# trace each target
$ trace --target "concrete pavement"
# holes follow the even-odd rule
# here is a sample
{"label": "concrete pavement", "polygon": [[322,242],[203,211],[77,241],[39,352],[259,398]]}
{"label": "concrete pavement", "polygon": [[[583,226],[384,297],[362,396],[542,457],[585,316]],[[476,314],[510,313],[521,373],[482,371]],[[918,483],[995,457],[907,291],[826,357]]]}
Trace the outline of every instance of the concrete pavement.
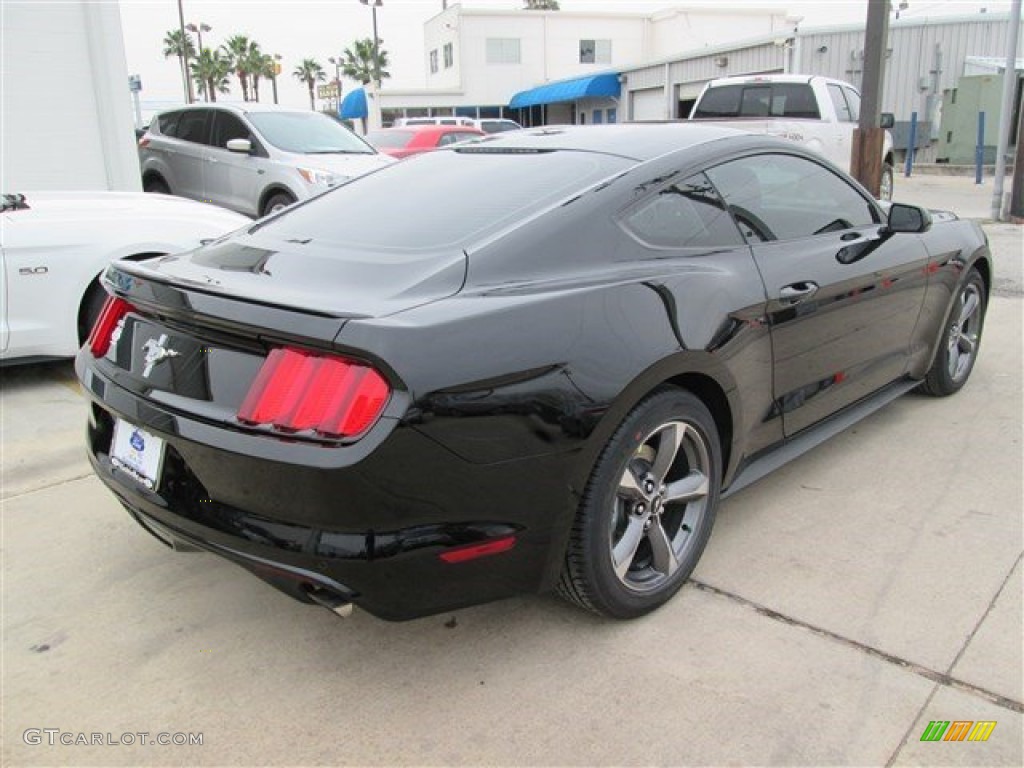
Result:
{"label": "concrete pavement", "polygon": [[[403,624],[386,624],[358,611],[347,621],[293,602],[234,566],[209,555],[170,553],[138,528],[86,469],[81,447],[84,407],[68,364],[4,370],[0,397],[3,578],[3,765],[111,765],[334,764],[361,765],[1022,765],[1022,504],[1022,321],[1020,228],[993,237],[1000,290],[991,302],[980,359],[968,387],[951,399],[907,396],[722,504],[713,538],[692,582],[664,609],[631,624],[604,622],[549,596],[529,596]],[[127,734],[202,733],[202,746],[107,745],[28,744],[25,729],[47,729],[119,740]],[[930,721],[996,721],[988,742],[921,742],[920,737]]]}

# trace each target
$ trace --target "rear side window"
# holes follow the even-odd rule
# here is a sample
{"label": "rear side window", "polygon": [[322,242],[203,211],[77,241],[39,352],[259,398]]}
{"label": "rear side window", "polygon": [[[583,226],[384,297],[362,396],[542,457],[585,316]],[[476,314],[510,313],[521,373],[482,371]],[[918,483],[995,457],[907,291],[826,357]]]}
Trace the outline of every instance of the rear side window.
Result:
{"label": "rear side window", "polygon": [[157,122],[160,133],[165,136],[176,137],[177,126],[181,113],[179,112],[172,112],[159,115]]}
{"label": "rear side window", "polygon": [[716,247],[744,245],[744,240],[731,218],[724,203],[704,174],[699,174],[664,188],[628,212],[621,220],[624,227],[645,243],[657,248]]}
{"label": "rear side window", "polygon": [[208,136],[207,127],[208,110],[190,110],[182,112],[177,124],[176,137],[182,140],[202,144],[207,143]]}
{"label": "rear side window", "polygon": [[861,101],[859,93],[853,89],[848,87],[843,87],[843,91],[850,109],[853,122],[859,121],[860,105]]}
{"label": "rear side window", "polygon": [[472,144],[452,151],[426,153],[388,166],[287,210],[259,227],[275,238],[302,237],[325,243],[343,243],[350,248],[420,251],[467,246],[495,231],[514,224],[556,202],[564,200],[633,165],[633,160],[597,153],[561,151],[503,151]]}
{"label": "rear side window", "polygon": [[853,122],[852,114],[841,87],[835,84],[829,84],[828,89],[829,95],[834,107],[839,122]]}

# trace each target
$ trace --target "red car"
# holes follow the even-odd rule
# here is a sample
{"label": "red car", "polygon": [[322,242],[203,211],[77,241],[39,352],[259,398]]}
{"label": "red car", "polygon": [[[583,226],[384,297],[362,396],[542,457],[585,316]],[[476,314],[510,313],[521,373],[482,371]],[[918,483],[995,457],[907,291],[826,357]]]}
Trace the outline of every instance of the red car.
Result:
{"label": "red car", "polygon": [[370,131],[365,138],[372,145],[381,152],[399,159],[464,141],[486,136],[485,132],[469,126],[451,125],[414,125]]}

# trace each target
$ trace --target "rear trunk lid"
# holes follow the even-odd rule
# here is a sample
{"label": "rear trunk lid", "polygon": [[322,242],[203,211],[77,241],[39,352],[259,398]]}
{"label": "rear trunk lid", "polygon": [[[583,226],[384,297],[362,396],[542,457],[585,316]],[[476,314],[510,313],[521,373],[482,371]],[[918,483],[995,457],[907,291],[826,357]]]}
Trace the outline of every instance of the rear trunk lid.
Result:
{"label": "rear trunk lid", "polygon": [[255,225],[251,234],[238,234],[186,253],[168,256],[134,265],[129,270],[150,279],[240,301],[342,318],[385,316],[451,296],[461,289],[466,275],[466,255],[462,250],[424,251],[375,250],[311,238],[273,236]]}

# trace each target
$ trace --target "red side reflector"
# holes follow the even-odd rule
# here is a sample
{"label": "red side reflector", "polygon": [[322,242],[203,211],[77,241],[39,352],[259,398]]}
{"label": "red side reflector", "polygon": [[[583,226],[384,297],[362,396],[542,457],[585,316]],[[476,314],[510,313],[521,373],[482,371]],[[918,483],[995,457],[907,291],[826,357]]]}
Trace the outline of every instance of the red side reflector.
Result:
{"label": "red side reflector", "polygon": [[110,347],[112,334],[116,326],[128,312],[134,309],[128,302],[114,296],[108,296],[106,301],[89,336],[87,343],[94,357],[99,358],[105,356]]}
{"label": "red side reflector", "polygon": [[390,395],[390,388],[381,375],[370,367],[343,358],[287,348],[278,348],[270,352],[238,411],[238,420],[251,425],[267,424],[281,430],[293,432],[312,429],[327,437],[342,437],[358,435],[370,428],[380,416]]}
{"label": "red side reflector", "polygon": [[507,551],[513,548],[516,542],[514,534],[481,543],[462,546],[447,550],[439,555],[441,560],[448,563],[460,563]]}

